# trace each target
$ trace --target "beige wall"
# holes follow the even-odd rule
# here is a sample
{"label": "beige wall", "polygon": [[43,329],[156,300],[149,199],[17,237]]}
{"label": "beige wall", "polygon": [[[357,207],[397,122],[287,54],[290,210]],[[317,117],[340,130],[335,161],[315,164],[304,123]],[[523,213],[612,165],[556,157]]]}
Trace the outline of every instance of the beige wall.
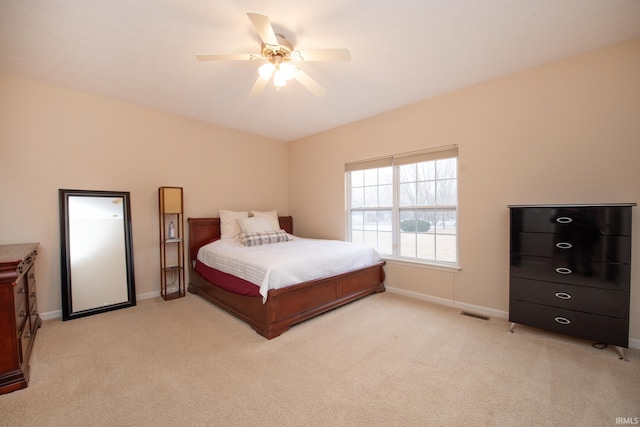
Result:
{"label": "beige wall", "polygon": [[163,185],[184,187],[185,216],[217,216],[219,209],[277,210],[284,214],[288,213],[287,173],[288,155],[286,144],[116,101],[27,80],[0,74],[0,243],[40,242],[37,270],[38,305],[40,313],[53,313],[61,309],[60,277],[58,192],[59,188],[124,191],[131,192],[135,274],[137,295],[159,293],[159,283],[157,190]]}
{"label": "beige wall", "polygon": [[[387,285],[431,298],[439,298],[473,306],[504,315],[508,309],[508,204],[640,202],[640,38],[625,43],[499,79],[290,143],[289,154],[289,209],[296,219],[297,234],[340,239],[345,236],[344,163],[353,161],[455,143],[459,146],[459,256],[462,271],[454,272],[391,263],[387,265]],[[640,341],[640,231],[633,238],[631,337]],[[640,210],[634,207],[633,221],[640,225]]]}
{"label": "beige wall", "polygon": [[[346,162],[448,144],[459,144],[460,200],[459,226],[461,272],[452,272],[393,263],[387,265],[387,285],[430,298],[475,306],[501,315],[508,308],[508,204],[555,203],[640,202],[640,142],[640,39],[479,85],[291,143],[283,143],[83,93],[0,74],[0,243],[41,241],[37,269],[39,311],[50,314],[60,309],[58,188],[131,191],[137,294],[141,295],[159,292],[157,220],[157,188],[162,185],[184,186],[186,216],[216,216],[218,209],[274,209],[294,215],[296,234],[340,239],[345,235],[344,166]],[[640,268],[633,267],[631,337],[640,341]],[[640,233],[636,233],[633,242],[633,266],[640,266]],[[640,208],[634,208],[634,223],[640,224]]]}

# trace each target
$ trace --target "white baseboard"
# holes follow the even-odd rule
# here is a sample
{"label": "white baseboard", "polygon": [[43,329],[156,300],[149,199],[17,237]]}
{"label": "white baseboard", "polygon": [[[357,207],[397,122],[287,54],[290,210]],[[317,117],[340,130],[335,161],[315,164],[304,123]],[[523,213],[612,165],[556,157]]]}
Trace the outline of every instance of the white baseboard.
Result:
{"label": "white baseboard", "polygon": [[151,293],[140,294],[136,295],[136,299],[139,300],[151,299],[152,298],[158,297],[161,295],[160,291],[149,292]]}
{"label": "white baseboard", "polygon": [[386,286],[384,288],[389,292],[398,294],[413,298],[431,302],[437,304],[455,308],[491,317],[496,317],[504,319],[508,319],[508,312],[488,308],[459,302],[443,298],[435,297],[427,295],[392,287]]}
{"label": "white baseboard", "polygon": [[[388,292],[426,301],[429,302],[475,313],[491,317],[495,317],[504,319],[508,319],[508,312],[493,309],[459,302],[443,298],[435,297],[401,289],[387,286],[384,287]],[[629,348],[640,349],[640,339],[629,338]]]}
{"label": "white baseboard", "polygon": [[[43,321],[62,317],[62,310],[56,310],[47,312],[40,313],[40,317]],[[160,291],[156,291],[148,293],[136,295],[136,300],[143,300],[152,298],[160,296]]]}
{"label": "white baseboard", "polygon": [[62,311],[60,310],[55,310],[49,312],[39,313],[42,320],[48,320],[62,317]]}

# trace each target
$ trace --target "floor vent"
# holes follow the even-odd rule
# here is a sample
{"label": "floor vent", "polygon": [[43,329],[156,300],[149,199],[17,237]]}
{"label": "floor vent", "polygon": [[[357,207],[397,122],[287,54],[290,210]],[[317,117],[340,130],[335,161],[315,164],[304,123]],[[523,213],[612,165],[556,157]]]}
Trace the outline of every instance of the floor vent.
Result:
{"label": "floor vent", "polygon": [[460,314],[471,317],[483,320],[489,320],[490,318],[490,317],[483,315],[475,313],[464,311],[463,310]]}

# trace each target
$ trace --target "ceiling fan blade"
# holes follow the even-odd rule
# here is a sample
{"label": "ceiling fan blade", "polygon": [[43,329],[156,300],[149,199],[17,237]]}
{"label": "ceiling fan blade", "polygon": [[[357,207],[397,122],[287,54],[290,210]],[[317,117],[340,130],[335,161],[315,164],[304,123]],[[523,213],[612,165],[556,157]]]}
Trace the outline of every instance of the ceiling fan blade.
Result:
{"label": "ceiling fan blade", "polygon": [[317,97],[323,97],[326,93],[325,89],[321,86],[312,78],[306,73],[302,70],[299,69],[294,75],[294,78],[300,82],[304,87]]}
{"label": "ceiling fan blade", "polygon": [[256,31],[259,35],[262,41],[267,45],[276,46],[278,45],[278,41],[272,26],[268,17],[264,15],[256,13],[249,12],[247,14],[253,25]]}
{"label": "ceiling fan blade", "polygon": [[349,49],[340,48],[338,49],[321,49],[297,51],[292,52],[292,57],[294,60],[313,61],[348,61],[352,58]]}
{"label": "ceiling fan blade", "polygon": [[232,61],[247,60],[251,60],[261,57],[254,54],[198,54],[195,58],[199,61]]}
{"label": "ceiling fan blade", "polygon": [[260,75],[256,81],[249,94],[250,97],[254,97],[260,94],[267,84],[268,80],[263,79]]}

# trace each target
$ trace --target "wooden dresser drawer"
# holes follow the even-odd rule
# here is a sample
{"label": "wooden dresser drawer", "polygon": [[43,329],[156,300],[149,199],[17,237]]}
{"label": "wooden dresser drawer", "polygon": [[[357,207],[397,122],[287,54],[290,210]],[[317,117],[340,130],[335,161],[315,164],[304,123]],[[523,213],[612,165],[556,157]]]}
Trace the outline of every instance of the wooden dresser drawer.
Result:
{"label": "wooden dresser drawer", "polygon": [[13,287],[13,300],[15,305],[19,305],[21,302],[26,301],[27,287],[27,282],[24,277],[21,277],[16,283]]}
{"label": "wooden dresser drawer", "polygon": [[28,319],[28,310],[27,303],[24,297],[17,306],[15,311],[16,325],[16,333],[23,329],[25,323]]}
{"label": "wooden dresser drawer", "polygon": [[26,275],[27,281],[27,288],[29,292],[35,292],[36,286],[35,270],[32,266],[28,271]]}
{"label": "wooden dresser drawer", "polygon": [[19,350],[20,348],[19,354],[20,358],[19,358],[21,366],[27,359],[27,351],[30,347],[31,339],[32,334],[28,323],[23,326],[23,328],[18,332]]}
{"label": "wooden dresser drawer", "polygon": [[37,300],[34,293],[32,298],[30,300],[29,321],[31,329],[32,336],[35,336],[37,329],[41,326],[41,322],[37,308]]}
{"label": "wooden dresser drawer", "polygon": [[629,308],[628,293],[621,291],[616,291],[558,283],[519,278],[510,278],[510,299],[541,304],[566,309],[627,319],[629,318]]}
{"label": "wooden dresser drawer", "polygon": [[531,326],[541,329],[587,339],[595,341],[624,347],[628,347],[628,320],[554,307],[522,301],[510,300],[509,321]]}
{"label": "wooden dresser drawer", "polygon": [[512,277],[528,278],[545,281],[580,285],[608,289],[629,291],[630,283],[630,264],[610,263],[591,261],[587,263],[571,263],[564,259],[540,257],[512,255],[510,270]]}
{"label": "wooden dresser drawer", "polygon": [[29,380],[29,372],[30,370],[29,361],[34,343],[35,335],[27,323],[21,332],[18,337],[20,350],[20,370],[23,372],[24,378],[27,384]]}
{"label": "wooden dresser drawer", "polygon": [[23,274],[22,273],[14,287],[14,301],[16,321],[16,332],[19,332],[23,328],[24,324],[28,319],[28,311],[29,309],[27,297],[28,291],[28,282],[27,275]]}
{"label": "wooden dresser drawer", "polygon": [[533,206],[525,208],[511,209],[511,222],[512,230],[516,232],[528,232],[551,233],[588,236],[603,235],[631,235],[631,210],[626,206],[565,206]]}
{"label": "wooden dresser drawer", "polygon": [[598,235],[593,239],[586,239],[580,236],[565,236],[561,234],[547,233],[531,233],[521,232],[512,234],[511,239],[511,251],[513,255],[532,256],[553,257],[573,262],[584,262],[589,261],[627,263],[631,263],[631,236],[616,236]]}

